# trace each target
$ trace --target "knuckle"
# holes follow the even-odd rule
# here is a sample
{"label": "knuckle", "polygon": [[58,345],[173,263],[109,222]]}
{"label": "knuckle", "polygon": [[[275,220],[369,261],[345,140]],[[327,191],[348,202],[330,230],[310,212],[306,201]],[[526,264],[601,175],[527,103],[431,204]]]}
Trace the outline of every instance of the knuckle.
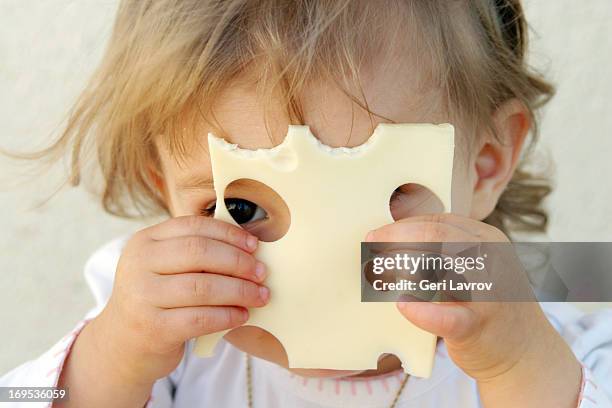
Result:
{"label": "knuckle", "polygon": [[260,286],[256,284],[251,282],[247,282],[245,286],[247,287],[247,293],[244,298],[244,299],[248,300],[249,303],[258,304],[262,304],[263,299],[261,298],[260,291]]}
{"label": "knuckle", "polygon": [[233,317],[232,308],[226,308],[228,307],[219,309],[219,320],[218,322],[219,326],[225,328],[231,326],[233,322]]}
{"label": "knuckle", "polygon": [[437,222],[430,222],[425,224],[422,230],[422,240],[426,242],[431,242],[444,241],[444,230],[441,224]]}
{"label": "knuckle", "polygon": [[214,321],[213,315],[207,311],[199,310],[194,310],[191,314],[189,323],[196,327],[202,328],[206,328],[213,327]]}
{"label": "knuckle", "polygon": [[193,215],[184,216],[184,217],[182,221],[185,225],[186,229],[193,232],[198,230],[201,224],[200,220],[197,216]]}
{"label": "knuckle", "polygon": [[225,328],[235,327],[242,324],[246,321],[245,316],[244,310],[239,307],[228,307],[224,309],[224,314],[223,323]]}
{"label": "knuckle", "polygon": [[212,292],[212,283],[210,279],[207,279],[203,276],[198,276],[191,279],[190,287],[192,296],[197,299],[204,299],[210,296]]}
{"label": "knuckle", "polygon": [[238,295],[242,300],[246,300],[251,299],[255,296],[253,296],[254,291],[251,286],[253,285],[248,282],[244,281],[241,281],[238,285]]}
{"label": "knuckle", "polygon": [[204,238],[196,236],[190,236],[185,239],[185,250],[190,258],[195,258],[205,255],[208,249],[208,240]]}
{"label": "knuckle", "polygon": [[228,318],[227,325],[230,326],[235,326],[243,322],[244,320],[244,314],[237,308],[230,308],[227,310]]}
{"label": "knuckle", "polygon": [[428,222],[436,223],[438,224],[445,223],[457,217],[453,214],[449,213],[433,213],[425,216],[425,220]]}
{"label": "knuckle", "polygon": [[239,272],[240,271],[247,265],[245,265],[245,261],[243,258],[243,254],[238,250],[234,250],[234,270]]}
{"label": "knuckle", "polygon": [[247,235],[245,231],[234,227],[233,225],[226,225],[227,230],[225,234],[228,242],[237,243],[244,243],[246,239],[246,235]]}
{"label": "knuckle", "polygon": [[240,236],[240,232],[238,231],[230,225],[225,223],[224,222],[222,227],[224,230],[224,237],[225,241],[230,243],[237,242],[238,242]]}

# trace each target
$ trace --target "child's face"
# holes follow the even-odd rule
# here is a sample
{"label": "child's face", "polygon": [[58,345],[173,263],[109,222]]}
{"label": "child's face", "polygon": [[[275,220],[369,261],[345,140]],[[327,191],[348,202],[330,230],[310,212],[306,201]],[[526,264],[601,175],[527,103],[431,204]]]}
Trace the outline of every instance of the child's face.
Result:
{"label": "child's face", "polygon": [[[325,144],[335,147],[360,145],[369,138],[376,124],[385,120],[374,116],[372,123],[368,114],[341,92],[328,84],[310,87],[304,102],[304,117],[313,134]],[[269,134],[264,122],[263,106],[258,100],[254,86],[236,84],[228,88],[214,106],[215,117],[227,133],[221,136],[246,149],[269,148],[281,143],[286,133],[288,122],[283,114],[272,110],[268,112]],[[450,121],[441,108],[440,95],[434,90],[426,92],[416,86],[417,79],[398,75],[389,69],[361,79],[365,86],[364,92],[371,110],[398,123],[444,123]],[[200,214],[211,214],[215,200],[209,156],[204,148],[195,152],[180,166],[162,145],[158,143],[163,168],[166,199],[173,216]],[[480,219],[485,218],[497,199],[492,187],[500,182],[485,179],[495,173],[496,154],[490,154],[491,149],[482,147],[483,153],[467,155],[464,141],[477,136],[461,134],[461,125],[455,123],[457,146],[455,156],[453,180],[453,213]],[[232,214],[245,228],[266,241],[274,240],[289,224],[289,216],[283,203],[273,192],[255,184],[234,186],[234,191],[227,191],[230,197],[247,199],[236,206]],[[227,335],[226,339],[242,350],[259,357],[287,367],[287,362],[282,346],[267,331],[254,327],[242,327]],[[441,211],[440,201],[425,188],[409,185],[396,192],[391,200],[391,208],[394,219]],[[327,370],[295,370],[305,376],[346,375],[347,372]],[[200,134],[204,147],[209,129],[203,124]],[[488,186],[489,191],[480,191]]]}

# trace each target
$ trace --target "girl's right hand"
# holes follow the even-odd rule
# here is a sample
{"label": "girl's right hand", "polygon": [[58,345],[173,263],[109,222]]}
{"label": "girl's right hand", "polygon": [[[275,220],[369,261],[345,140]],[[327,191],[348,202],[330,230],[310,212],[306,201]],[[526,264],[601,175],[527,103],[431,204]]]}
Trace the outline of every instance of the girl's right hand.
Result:
{"label": "girl's right hand", "polygon": [[136,233],[126,244],[118,264],[112,294],[106,307],[97,318],[90,322],[91,336],[104,356],[114,362],[123,381],[147,384],[167,375],[175,369],[183,355],[185,341],[195,337],[240,326],[248,320],[248,308],[265,306],[269,297],[269,289],[261,284],[265,278],[265,267],[252,255],[258,244],[257,238],[241,228],[225,222],[202,216],[183,216],[171,219]]}

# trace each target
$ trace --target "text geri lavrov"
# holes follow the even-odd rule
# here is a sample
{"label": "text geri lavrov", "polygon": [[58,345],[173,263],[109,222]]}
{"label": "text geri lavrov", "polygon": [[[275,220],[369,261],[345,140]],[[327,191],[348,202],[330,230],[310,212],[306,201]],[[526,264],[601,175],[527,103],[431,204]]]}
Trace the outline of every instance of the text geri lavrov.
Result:
{"label": "text geri lavrov", "polygon": [[[460,275],[470,271],[484,271],[486,254],[475,257],[468,256],[462,257],[443,256],[436,254],[422,254],[415,256],[404,253],[391,256],[377,256],[372,259],[372,273],[380,275],[388,271],[407,273],[411,275],[431,271],[453,272]],[[381,279],[377,279],[372,282],[373,289],[380,291],[397,291],[432,290],[436,291],[457,290],[491,290],[493,282],[460,282],[449,280],[431,281],[427,279],[421,279],[417,281],[402,279],[395,282],[386,282]]]}

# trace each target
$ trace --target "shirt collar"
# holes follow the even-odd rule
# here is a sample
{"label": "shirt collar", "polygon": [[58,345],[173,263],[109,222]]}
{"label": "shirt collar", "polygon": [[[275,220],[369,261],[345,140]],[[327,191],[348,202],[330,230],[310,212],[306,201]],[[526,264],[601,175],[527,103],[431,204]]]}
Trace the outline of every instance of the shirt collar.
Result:
{"label": "shirt collar", "polygon": [[[280,366],[262,359],[252,357],[253,365],[259,367],[268,373],[268,378],[286,392],[293,394],[302,399],[318,405],[333,407],[357,406],[364,407],[379,407],[391,404],[406,374],[400,369],[382,375],[367,377],[322,378],[304,377],[293,373]],[[429,378],[410,377],[398,401],[410,401],[416,399],[437,385],[450,375],[458,370],[448,355],[443,341],[438,341],[432,374]]]}

